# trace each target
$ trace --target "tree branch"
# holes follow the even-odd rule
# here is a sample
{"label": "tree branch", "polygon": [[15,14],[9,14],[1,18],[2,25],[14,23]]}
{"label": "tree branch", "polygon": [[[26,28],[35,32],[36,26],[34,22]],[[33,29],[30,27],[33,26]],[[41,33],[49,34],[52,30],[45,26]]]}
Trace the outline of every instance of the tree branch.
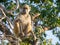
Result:
{"label": "tree branch", "polygon": [[15,6],[14,10],[5,10],[7,9],[3,6],[1,5],[3,4],[0,4],[0,8],[2,8],[3,9],[5,13],[10,13],[8,14],[14,15],[13,12],[19,8],[19,0],[15,0],[16,2],[16,8]]}
{"label": "tree branch", "polygon": [[5,20],[6,16],[3,10],[3,9],[0,8],[0,9],[2,12],[4,16],[5,17],[0,16],[0,23],[4,18]]}
{"label": "tree branch", "polygon": [[14,26],[13,26],[11,21],[8,16],[7,18],[6,16],[6,18],[11,29],[13,30]]}
{"label": "tree branch", "polygon": [[5,17],[1,17],[0,22],[4,19],[6,18],[9,24],[11,29],[13,29],[13,26],[9,18],[10,17],[7,17],[5,13],[1,7],[0,9],[2,12],[4,16]]}
{"label": "tree branch", "polygon": [[7,35],[11,35],[12,34],[9,29],[5,26],[5,23],[4,25],[1,21],[0,24],[0,31],[1,31]]}
{"label": "tree branch", "polygon": [[15,0],[16,2],[16,6],[17,4],[16,9],[20,8],[19,7],[19,0]]}

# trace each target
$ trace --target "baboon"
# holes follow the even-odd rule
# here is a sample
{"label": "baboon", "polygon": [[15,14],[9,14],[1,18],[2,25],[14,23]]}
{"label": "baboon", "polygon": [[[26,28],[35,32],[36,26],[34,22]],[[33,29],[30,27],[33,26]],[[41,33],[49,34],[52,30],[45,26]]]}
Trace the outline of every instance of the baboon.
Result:
{"label": "baboon", "polygon": [[31,9],[31,7],[28,7],[30,6],[26,4],[21,7],[23,8],[20,8],[20,14],[15,18],[14,23],[14,32],[17,37],[22,37],[20,38],[24,37],[28,37],[32,36],[34,39],[35,41],[36,39],[36,37],[32,29],[32,26],[31,17],[29,13]]}

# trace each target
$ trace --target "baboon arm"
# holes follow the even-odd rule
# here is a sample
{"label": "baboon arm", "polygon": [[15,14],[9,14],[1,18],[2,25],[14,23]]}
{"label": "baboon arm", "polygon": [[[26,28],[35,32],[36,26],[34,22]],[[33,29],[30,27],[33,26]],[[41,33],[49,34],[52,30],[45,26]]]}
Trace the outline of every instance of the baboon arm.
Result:
{"label": "baboon arm", "polygon": [[18,36],[19,30],[18,31],[19,25],[16,21],[16,23],[14,23],[14,30],[13,30],[15,35]]}
{"label": "baboon arm", "polygon": [[23,26],[19,19],[17,20],[15,20],[14,25],[14,32],[16,36],[19,36],[20,34],[24,35],[23,30]]}

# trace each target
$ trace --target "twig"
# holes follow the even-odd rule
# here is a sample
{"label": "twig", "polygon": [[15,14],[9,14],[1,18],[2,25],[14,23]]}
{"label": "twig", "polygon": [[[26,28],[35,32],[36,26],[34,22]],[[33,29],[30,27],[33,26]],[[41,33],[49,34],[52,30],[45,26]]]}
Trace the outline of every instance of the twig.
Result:
{"label": "twig", "polygon": [[0,22],[4,19],[6,18],[9,24],[11,29],[13,29],[13,26],[9,18],[10,17],[7,17],[5,13],[1,7],[0,9],[2,12],[4,16],[4,18],[3,16],[0,20]]}
{"label": "twig", "polygon": [[4,25],[1,21],[0,24],[0,31],[1,31],[7,35],[11,35],[12,34],[10,30],[5,26],[5,23]]}
{"label": "twig", "polygon": [[0,9],[4,15],[5,17],[6,15],[1,7]]}
{"label": "twig", "polygon": [[0,17],[0,22],[4,19],[7,17],[2,17],[1,19]]}
{"label": "twig", "polygon": [[15,0],[16,2],[17,7],[15,8],[18,9],[19,7],[19,0]]}
{"label": "twig", "polygon": [[4,19],[6,18],[6,14],[4,12],[2,8],[0,8],[0,9],[2,12],[4,16],[4,18],[3,16],[0,20],[0,22]]}
{"label": "twig", "polygon": [[16,2],[16,8],[15,6],[14,10],[6,10],[6,8],[1,5],[3,4],[0,4],[0,8],[2,8],[5,12],[10,14],[13,15],[14,15],[13,12],[19,8],[19,0],[15,0]]}
{"label": "twig", "polygon": [[6,16],[6,18],[11,29],[13,30],[14,26],[13,26],[11,21],[8,16],[7,18]]}

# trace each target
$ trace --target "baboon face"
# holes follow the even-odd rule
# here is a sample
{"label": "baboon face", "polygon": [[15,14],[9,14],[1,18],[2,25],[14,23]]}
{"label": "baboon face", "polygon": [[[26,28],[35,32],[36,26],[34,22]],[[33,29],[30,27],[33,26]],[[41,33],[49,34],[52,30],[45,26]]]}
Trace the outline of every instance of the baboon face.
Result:
{"label": "baboon face", "polygon": [[29,14],[30,10],[30,9],[29,5],[26,5],[26,4],[21,8],[20,12],[23,14]]}

